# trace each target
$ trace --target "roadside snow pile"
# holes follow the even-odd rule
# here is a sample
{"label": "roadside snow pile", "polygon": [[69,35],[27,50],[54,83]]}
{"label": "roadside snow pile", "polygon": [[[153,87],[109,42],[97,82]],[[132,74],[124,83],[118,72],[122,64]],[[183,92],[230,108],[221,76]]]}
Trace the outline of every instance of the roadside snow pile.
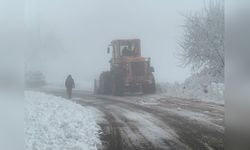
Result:
{"label": "roadside snow pile", "polygon": [[178,83],[162,83],[157,85],[157,91],[161,94],[163,94],[169,96],[185,98],[190,99],[197,99],[203,101],[207,101],[219,103],[224,103],[224,91],[225,87],[223,83],[219,83],[203,84],[192,82],[188,82],[180,84]]}
{"label": "roadside snow pile", "polygon": [[62,98],[37,92],[26,91],[25,96],[25,149],[30,150],[36,149],[37,150],[46,150],[44,149],[53,150],[97,150],[97,146],[101,144],[99,137],[99,131],[100,129],[96,122],[96,118],[95,113],[91,108],[85,108],[77,104],[71,102]]}

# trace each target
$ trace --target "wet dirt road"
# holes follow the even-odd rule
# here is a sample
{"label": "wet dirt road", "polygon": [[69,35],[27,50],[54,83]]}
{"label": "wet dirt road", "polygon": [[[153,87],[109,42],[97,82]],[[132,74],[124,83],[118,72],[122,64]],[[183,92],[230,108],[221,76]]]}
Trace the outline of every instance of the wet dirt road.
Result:
{"label": "wet dirt road", "polygon": [[[108,150],[187,150],[191,149],[196,150],[219,150],[224,149],[224,106],[219,104],[202,102],[200,101],[194,101],[171,97],[161,97],[156,95],[142,96],[132,96],[120,97],[108,96],[94,95],[90,93],[81,91],[74,92],[72,100],[81,105],[89,107],[89,106],[93,107],[97,110],[99,115],[98,123],[101,127],[102,131],[101,137],[102,143],[102,147],[99,149]],[[47,91],[45,92],[59,96],[66,97],[64,91]]]}

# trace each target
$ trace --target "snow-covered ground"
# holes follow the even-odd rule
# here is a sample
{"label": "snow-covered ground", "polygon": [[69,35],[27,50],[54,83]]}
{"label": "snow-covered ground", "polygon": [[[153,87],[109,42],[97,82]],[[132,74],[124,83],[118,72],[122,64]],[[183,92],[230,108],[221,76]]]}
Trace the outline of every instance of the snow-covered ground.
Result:
{"label": "snow-covered ground", "polygon": [[225,103],[224,99],[224,95],[225,85],[222,83],[212,83],[206,86],[203,85],[199,83],[181,83],[183,84],[177,83],[159,83],[157,86],[157,91],[158,91],[157,95],[159,95],[161,97],[174,97],[183,98],[189,100],[201,101],[212,102],[216,103],[223,104]]}
{"label": "snow-covered ground", "polygon": [[[93,95],[92,100],[89,95],[85,96],[85,93],[78,93],[77,97],[73,99],[80,104],[85,105],[90,105],[96,108],[100,111],[102,119],[99,123],[102,127],[103,137],[107,149],[112,149],[113,143],[109,144],[110,140],[115,143],[115,150],[122,149],[121,147],[135,149],[198,149],[191,146],[195,145],[205,145],[209,149],[213,149],[214,144],[221,149],[221,142],[215,143],[209,141],[221,140],[224,133],[223,119],[224,115],[224,105],[180,98],[168,97],[159,94],[126,96],[121,97],[105,95]],[[204,144],[200,143],[200,138]],[[190,146],[190,140],[192,141]]]}
{"label": "snow-covered ground", "polygon": [[71,150],[97,150],[97,147],[101,145],[101,142],[99,138],[100,127],[97,125],[96,121],[97,117],[94,109],[89,107],[83,107],[77,104],[63,98],[45,94],[38,92],[26,91],[25,94],[25,144],[25,149],[30,150],[36,149],[39,150]]}

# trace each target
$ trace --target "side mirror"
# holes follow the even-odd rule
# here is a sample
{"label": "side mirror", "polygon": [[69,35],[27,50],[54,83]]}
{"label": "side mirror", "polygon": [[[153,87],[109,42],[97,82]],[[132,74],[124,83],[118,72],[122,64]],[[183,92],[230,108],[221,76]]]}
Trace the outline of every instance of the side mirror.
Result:
{"label": "side mirror", "polygon": [[107,53],[110,53],[110,47],[107,48]]}
{"label": "side mirror", "polygon": [[155,72],[155,71],[154,67],[151,67],[149,68],[150,72]]}

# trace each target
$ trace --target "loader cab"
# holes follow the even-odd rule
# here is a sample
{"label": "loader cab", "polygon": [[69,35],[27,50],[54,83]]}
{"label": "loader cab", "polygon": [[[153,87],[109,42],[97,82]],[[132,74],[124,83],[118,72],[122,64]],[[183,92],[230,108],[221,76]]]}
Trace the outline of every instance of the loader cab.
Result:
{"label": "loader cab", "polygon": [[111,44],[112,50],[112,56],[113,54],[112,58],[115,59],[120,59],[122,57],[137,57],[141,56],[140,40],[138,39],[131,39],[127,40],[113,40]]}

